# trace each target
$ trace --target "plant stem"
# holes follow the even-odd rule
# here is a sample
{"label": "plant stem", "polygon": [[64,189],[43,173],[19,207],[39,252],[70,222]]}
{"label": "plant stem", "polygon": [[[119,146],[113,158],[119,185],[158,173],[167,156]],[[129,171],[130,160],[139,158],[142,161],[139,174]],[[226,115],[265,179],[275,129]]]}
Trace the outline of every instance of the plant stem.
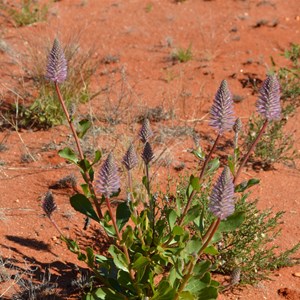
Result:
{"label": "plant stem", "polygon": [[204,243],[201,248],[198,252],[197,255],[197,259],[193,260],[195,261],[190,261],[187,267],[187,272],[184,276],[174,300],[176,300],[178,299],[180,294],[184,289],[190,278],[192,274],[196,263],[198,259],[202,253],[205,248],[206,248],[216,232],[219,226],[221,220],[218,218],[217,220],[213,221],[205,236],[209,233],[209,235],[207,239]]}
{"label": "plant stem", "polygon": [[[210,160],[212,155],[215,150],[221,135],[219,133],[215,140],[214,144],[205,160],[199,177],[199,181],[201,180],[205,172],[207,166]],[[184,210],[178,223],[179,226],[181,226],[183,222],[185,216],[190,208],[191,202],[196,192],[197,191],[193,191],[190,196],[188,200]]]}
{"label": "plant stem", "polygon": [[[130,266],[131,262],[128,250],[126,245],[125,244],[120,245],[122,246],[126,259],[129,271],[130,279],[131,277],[132,282],[137,290],[138,293],[141,297],[142,293],[142,292],[138,286],[135,282],[134,272],[133,271]],[[117,226],[115,218],[111,207],[110,202],[108,197],[105,197],[105,199],[108,209],[109,214],[115,230],[117,237],[117,239],[119,242],[121,244],[122,238],[119,230]]]}
{"label": "plant stem", "polygon": [[[137,212],[134,206],[135,205],[135,201],[133,202],[134,197],[133,193],[132,180],[131,172],[132,171],[128,170],[128,185],[129,193],[131,198],[133,210],[133,214],[137,221],[138,216]],[[139,224],[136,224],[137,228],[139,237],[142,244],[145,245],[144,239],[143,238],[143,234]]]}
{"label": "plant stem", "polygon": [[72,132],[79,154],[81,160],[85,159],[84,158],[83,152],[80,144],[79,139],[74,126],[71,118],[70,117],[69,113],[66,106],[61,94],[58,83],[56,81],[55,84],[55,88],[61,105],[63,109],[65,115],[69,124],[69,126]]}
{"label": "plant stem", "polygon": [[[73,136],[78,150],[80,159],[84,161],[84,156],[80,143],[79,139],[72,121],[62,96],[60,90],[59,86],[57,82],[55,82],[55,87],[58,97],[58,98],[63,109],[64,113],[66,117]],[[84,174],[86,179],[92,196],[90,197],[92,198],[97,211],[98,217],[102,220],[103,216],[98,199],[97,199],[92,182],[89,175],[87,171],[85,171]]]}
{"label": "plant stem", "polygon": [[238,171],[237,170],[235,177],[234,175],[233,183],[236,184],[237,180],[240,175],[242,169],[246,163],[257,144],[265,130],[268,124],[268,120],[266,119],[263,125],[260,130],[260,131],[255,140],[248,151],[240,165]]}

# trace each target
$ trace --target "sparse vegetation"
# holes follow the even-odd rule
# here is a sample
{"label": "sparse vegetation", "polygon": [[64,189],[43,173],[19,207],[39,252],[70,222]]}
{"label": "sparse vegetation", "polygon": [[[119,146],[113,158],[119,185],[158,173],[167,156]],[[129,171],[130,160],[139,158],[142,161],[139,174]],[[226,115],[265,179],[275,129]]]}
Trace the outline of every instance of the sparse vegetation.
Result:
{"label": "sparse vegetation", "polygon": [[4,1],[0,3],[0,8],[7,11],[12,18],[16,26],[18,27],[30,25],[37,22],[45,21],[48,13],[48,8],[49,10],[48,4],[39,5],[37,1],[29,0],[22,0],[20,6],[20,7],[15,8],[11,5],[7,4],[6,5]]}
{"label": "sparse vegetation", "polygon": [[172,60],[176,62],[177,61],[181,63],[184,63],[189,61],[192,60],[193,56],[192,51],[192,44],[190,44],[188,48],[179,48],[173,51],[171,55]]}

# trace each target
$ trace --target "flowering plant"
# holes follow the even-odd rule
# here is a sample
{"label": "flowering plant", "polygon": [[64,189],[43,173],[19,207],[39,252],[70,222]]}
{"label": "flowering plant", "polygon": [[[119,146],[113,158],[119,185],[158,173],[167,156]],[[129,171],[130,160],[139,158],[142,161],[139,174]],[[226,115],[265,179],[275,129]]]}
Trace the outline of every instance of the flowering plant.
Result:
{"label": "flowering plant", "polygon": [[[87,159],[82,150],[80,141],[91,125],[88,120],[81,120],[76,130],[65,106],[58,86],[67,78],[67,65],[62,48],[56,39],[49,57],[46,77],[54,83],[60,101],[76,143],[78,154],[68,147],[60,151],[59,155],[78,167],[82,175],[84,182],[78,192],[69,199],[73,208],[99,224],[112,241],[107,254],[95,253],[91,246],[83,250],[77,242],[65,236],[52,217],[56,207],[53,195],[49,191],[45,197],[42,206],[46,214],[57,229],[62,239],[70,250],[77,255],[79,260],[86,263],[95,276],[94,284],[82,299],[150,299],[154,300],[173,299],[216,299],[218,295],[219,283],[211,278],[211,272],[216,266],[212,265],[209,256],[218,255],[218,250],[215,245],[222,239],[222,233],[236,230],[243,222],[245,217],[243,211],[235,212],[235,192],[242,192],[259,181],[251,180],[237,184],[242,169],[270,120],[280,118],[279,85],[275,76],[268,76],[262,87],[257,107],[258,111],[266,120],[253,144],[245,155],[241,157],[238,149],[238,136],[242,125],[240,119],[234,119],[232,95],[225,80],[221,84],[216,94],[212,108],[210,124],[217,132],[216,140],[207,156],[200,148],[193,151],[201,166],[200,174],[190,176],[184,197],[178,197],[174,203],[163,203],[168,195],[160,196],[151,185],[151,167],[155,154],[151,145],[152,130],[149,121],[145,119],[139,133],[140,142],[144,146],[141,156],[144,166],[143,186],[144,209],[138,209],[140,203],[132,183],[132,169],[138,164],[138,156],[132,142],[122,160],[127,173],[127,200],[118,204],[115,212],[111,205],[111,199],[119,195],[121,185],[117,165],[112,153],[109,154],[95,175],[94,166],[101,160],[101,152],[97,149],[92,162]],[[212,222],[208,222],[201,203],[194,203],[195,195],[202,193],[205,183],[220,170],[220,162],[218,158],[212,158],[221,136],[233,128],[235,134],[233,155],[228,158],[228,166],[224,166],[221,173],[210,191],[208,212],[213,216]],[[106,210],[101,205],[105,204]]]}

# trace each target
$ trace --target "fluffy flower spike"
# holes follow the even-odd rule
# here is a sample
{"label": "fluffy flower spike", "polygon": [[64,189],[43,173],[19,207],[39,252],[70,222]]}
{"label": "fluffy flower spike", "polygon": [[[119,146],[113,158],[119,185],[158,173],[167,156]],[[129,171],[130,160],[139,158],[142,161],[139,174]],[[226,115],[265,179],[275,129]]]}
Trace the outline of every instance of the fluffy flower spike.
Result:
{"label": "fluffy flower spike", "polygon": [[98,176],[96,180],[96,190],[99,194],[103,194],[106,198],[108,198],[114,193],[118,192],[118,191],[120,187],[120,177],[119,179],[117,168],[114,161],[112,153],[110,153],[98,172]]}
{"label": "fluffy flower spike", "polygon": [[234,199],[234,186],[229,167],[225,167],[222,173],[218,179],[212,191],[210,198],[209,210],[218,218],[222,220],[226,219],[229,215],[233,214],[235,208]]}
{"label": "fluffy flower spike", "polygon": [[144,147],[142,155],[141,154],[143,161],[144,159],[145,164],[147,165],[154,159],[154,155],[151,145],[148,143],[150,142],[146,142]]}
{"label": "fluffy flower spike", "polygon": [[280,85],[276,76],[274,75],[269,75],[263,83],[261,88],[260,90],[260,94],[259,98],[257,102],[257,110],[263,117],[269,121],[274,120],[280,119],[281,112],[280,97]]}
{"label": "fluffy flower spike", "polygon": [[138,160],[133,144],[131,143],[126,153],[123,158],[123,161],[122,161],[128,171],[132,169],[137,165],[138,161]]}
{"label": "fluffy flower spike", "polygon": [[210,111],[211,115],[210,122],[210,126],[217,130],[219,134],[223,134],[224,132],[229,131],[232,127],[234,123],[233,110],[233,103],[232,96],[228,88],[228,84],[227,84],[226,80],[223,80],[215,96],[214,102]]}
{"label": "fluffy flower spike", "polygon": [[64,82],[67,76],[67,62],[62,48],[58,40],[56,39],[55,38],[53,45],[53,46],[49,54],[48,59],[46,74],[46,78],[51,81],[55,82],[60,83]]}
{"label": "fluffy flower spike", "polygon": [[139,133],[139,136],[142,142],[144,143],[148,142],[151,136],[153,136],[153,132],[151,128],[149,120],[146,118],[145,118],[142,125],[141,129]]}
{"label": "fluffy flower spike", "polygon": [[50,218],[52,214],[57,208],[57,206],[54,199],[53,195],[51,191],[48,191],[44,197],[42,205],[42,207],[48,218]]}

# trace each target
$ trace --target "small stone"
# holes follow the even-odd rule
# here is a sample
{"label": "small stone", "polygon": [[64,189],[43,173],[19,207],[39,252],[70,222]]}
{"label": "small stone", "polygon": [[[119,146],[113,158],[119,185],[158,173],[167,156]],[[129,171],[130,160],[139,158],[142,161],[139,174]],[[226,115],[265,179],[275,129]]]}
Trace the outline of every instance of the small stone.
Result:
{"label": "small stone", "polygon": [[296,272],[291,274],[294,276],[295,277],[300,277],[300,272]]}

